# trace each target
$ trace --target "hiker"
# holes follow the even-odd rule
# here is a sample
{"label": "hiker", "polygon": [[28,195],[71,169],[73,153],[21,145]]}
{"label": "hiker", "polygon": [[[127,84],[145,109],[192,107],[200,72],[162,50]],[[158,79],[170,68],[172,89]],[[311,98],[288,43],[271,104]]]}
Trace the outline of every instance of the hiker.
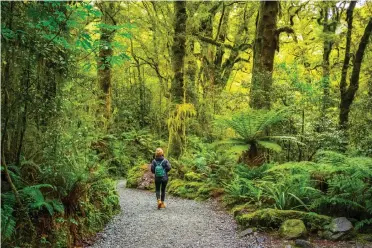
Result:
{"label": "hiker", "polygon": [[[162,149],[161,148],[157,148],[155,152],[155,159],[152,161],[151,168],[152,173],[155,174],[155,184],[158,209],[166,207],[165,202],[164,204],[166,187],[168,180],[168,175],[167,175],[171,168],[170,164],[168,160],[164,158],[164,153]],[[161,190],[161,195],[160,193]]]}

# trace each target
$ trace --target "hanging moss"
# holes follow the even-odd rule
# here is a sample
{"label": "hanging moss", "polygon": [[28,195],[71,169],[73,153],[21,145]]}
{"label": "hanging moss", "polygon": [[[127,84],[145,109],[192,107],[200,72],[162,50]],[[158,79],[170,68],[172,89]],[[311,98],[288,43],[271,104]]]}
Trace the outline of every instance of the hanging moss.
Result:
{"label": "hanging moss", "polygon": [[178,158],[182,153],[185,149],[186,145],[186,129],[187,121],[190,117],[194,117],[196,114],[196,112],[193,104],[184,103],[176,105],[176,110],[173,112],[168,120],[169,139],[168,146],[168,154],[169,156]]}

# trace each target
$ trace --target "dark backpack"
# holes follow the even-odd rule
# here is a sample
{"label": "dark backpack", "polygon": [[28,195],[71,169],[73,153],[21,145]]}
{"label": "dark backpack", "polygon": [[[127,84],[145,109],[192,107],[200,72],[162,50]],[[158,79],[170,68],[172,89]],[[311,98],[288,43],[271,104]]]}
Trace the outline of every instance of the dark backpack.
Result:
{"label": "dark backpack", "polygon": [[164,168],[163,165],[162,165],[165,160],[164,158],[161,162],[159,162],[155,160],[156,165],[155,166],[155,177],[164,177],[166,173]]}

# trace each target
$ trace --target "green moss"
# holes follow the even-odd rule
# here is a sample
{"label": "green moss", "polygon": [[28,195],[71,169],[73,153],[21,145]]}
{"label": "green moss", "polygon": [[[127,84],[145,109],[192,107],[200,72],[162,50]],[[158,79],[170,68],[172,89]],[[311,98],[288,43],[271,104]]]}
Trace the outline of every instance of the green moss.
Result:
{"label": "green moss", "polygon": [[265,227],[278,228],[285,220],[290,219],[299,219],[303,221],[310,231],[322,230],[324,226],[330,223],[331,219],[330,217],[310,212],[311,213],[292,210],[263,209],[262,210],[258,210],[252,213],[238,215],[236,218],[239,224],[243,226],[256,226]]}
{"label": "green moss", "polygon": [[287,239],[293,239],[301,237],[305,237],[307,235],[307,231],[303,221],[298,219],[291,219],[284,221],[280,227],[279,232],[280,232],[280,236]]}
{"label": "green moss", "polygon": [[358,242],[359,243],[364,244],[368,244],[372,246],[372,233],[366,233],[364,234],[357,234],[356,239]]}
{"label": "green moss", "polygon": [[247,203],[246,204],[238,205],[234,206],[231,210],[234,216],[235,217],[239,215],[250,213],[256,210],[256,207],[254,205]]}
{"label": "green moss", "polygon": [[128,172],[127,181],[127,185],[125,185],[129,188],[136,188],[138,185],[139,181],[147,170],[147,165],[142,165],[140,166],[136,166],[131,168]]}
{"label": "green moss", "polygon": [[203,183],[199,182],[189,182],[179,179],[173,179],[175,180],[170,180],[168,190],[168,192],[176,196],[184,197],[185,198],[194,199],[198,197],[198,192],[201,187],[202,189]]}

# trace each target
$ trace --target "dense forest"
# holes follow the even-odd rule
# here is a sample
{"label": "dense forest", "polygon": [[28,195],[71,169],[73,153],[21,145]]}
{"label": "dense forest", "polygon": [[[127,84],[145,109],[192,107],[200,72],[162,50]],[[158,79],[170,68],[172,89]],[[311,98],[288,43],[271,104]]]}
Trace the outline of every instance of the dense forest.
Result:
{"label": "dense forest", "polygon": [[[6,247],[77,247],[103,228],[120,209],[116,189],[116,178],[127,178],[129,187],[137,187],[157,147],[163,148],[172,165],[168,190],[172,195],[194,199],[218,198],[225,207],[232,212],[240,225],[277,230],[286,219],[301,219],[309,232],[325,239],[338,240],[371,233],[372,215],[372,1],[305,1],[204,1],[151,2],[147,1],[108,2],[100,1],[38,1],[1,2],[1,246]],[[328,225],[334,217],[345,217],[354,225],[353,233],[338,235],[326,230]]]}

